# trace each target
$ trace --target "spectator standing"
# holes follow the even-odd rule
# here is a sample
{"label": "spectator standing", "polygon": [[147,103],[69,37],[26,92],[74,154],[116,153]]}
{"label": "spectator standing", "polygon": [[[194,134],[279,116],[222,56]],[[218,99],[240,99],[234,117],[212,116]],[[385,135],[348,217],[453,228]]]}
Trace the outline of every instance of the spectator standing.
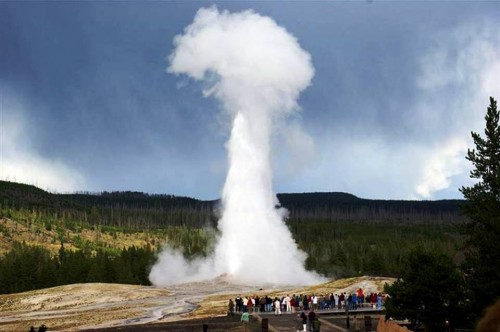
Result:
{"label": "spectator standing", "polygon": [[247,304],[247,308],[249,313],[253,311],[254,304],[253,301],[254,301],[252,297],[249,297]]}
{"label": "spectator standing", "polygon": [[274,301],[275,311],[275,315],[281,315],[281,311],[280,306],[281,308],[281,303],[279,299],[279,298],[276,297]]}
{"label": "spectator standing", "polygon": [[249,322],[249,313],[247,312],[243,312],[243,314],[241,316],[241,322],[243,322],[244,326],[244,330],[247,331],[247,329]]}
{"label": "spectator standing", "polygon": [[316,314],[314,310],[315,309],[311,309],[308,314],[308,320],[309,330],[312,331],[313,331],[314,326],[314,322],[316,318]]}
{"label": "spectator standing", "polygon": [[248,312],[247,308],[248,310],[247,304],[248,306],[248,298],[245,296],[242,301],[242,312]]}
{"label": "spectator standing", "polygon": [[318,310],[318,298],[314,293],[311,298],[312,302],[312,306],[313,310]]}
{"label": "spectator standing", "polygon": [[266,310],[267,312],[271,312],[272,310],[273,301],[271,297],[266,296],[266,304],[267,308]]}
{"label": "spectator standing", "polygon": [[260,297],[259,302],[260,306],[260,310],[261,312],[265,312],[266,310],[266,297]]}
{"label": "spectator standing", "polygon": [[234,309],[235,305],[232,299],[229,299],[228,308],[228,316],[233,316],[234,314]]}
{"label": "spectator standing", "polygon": [[238,296],[235,300],[236,308],[236,312],[241,312],[242,308],[242,301],[241,296]]}
{"label": "spectator standing", "polygon": [[286,295],[285,299],[284,297],[284,301],[286,306],[286,311],[288,312],[292,312],[291,305],[291,299],[289,295]]}
{"label": "spectator standing", "polygon": [[307,295],[304,295],[303,300],[303,308],[304,310],[308,310],[309,309],[308,306],[308,299]]}
{"label": "spectator standing", "polygon": [[307,330],[307,316],[305,312],[306,311],[302,311],[302,314],[301,312],[300,316],[302,320],[302,324],[303,330],[301,331],[306,332]]}

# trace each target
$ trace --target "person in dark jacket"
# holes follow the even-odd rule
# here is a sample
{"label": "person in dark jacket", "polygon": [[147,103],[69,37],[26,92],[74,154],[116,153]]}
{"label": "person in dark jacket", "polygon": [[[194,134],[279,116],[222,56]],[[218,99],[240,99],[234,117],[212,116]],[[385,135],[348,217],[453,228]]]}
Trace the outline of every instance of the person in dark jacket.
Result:
{"label": "person in dark jacket", "polygon": [[301,314],[300,313],[300,317],[302,320],[302,324],[303,330],[301,331],[306,332],[307,330],[307,316],[305,312],[303,310]]}
{"label": "person in dark jacket", "polygon": [[229,299],[228,308],[228,316],[233,316],[234,314],[234,309],[235,305],[232,299]]}
{"label": "person in dark jacket", "polygon": [[316,313],[315,313],[313,308],[312,307],[308,314],[308,320],[309,330],[312,331],[313,331],[314,327],[314,323],[316,318]]}

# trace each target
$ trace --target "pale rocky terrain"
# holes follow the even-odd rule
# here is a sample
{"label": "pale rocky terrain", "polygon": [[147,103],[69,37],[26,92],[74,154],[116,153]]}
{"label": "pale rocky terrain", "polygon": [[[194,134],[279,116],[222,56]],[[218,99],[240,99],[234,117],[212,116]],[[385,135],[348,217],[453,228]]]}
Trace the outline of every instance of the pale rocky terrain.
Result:
{"label": "pale rocky terrain", "polygon": [[385,283],[391,283],[395,280],[390,278],[362,277],[337,280],[314,286],[305,287],[258,285],[254,286],[240,285],[231,281],[229,277],[223,276],[212,281],[176,285],[164,288],[116,284],[90,283],[69,285],[9,295],[0,295],[0,331],[19,332],[28,331],[29,327],[44,324],[49,327],[49,331],[76,331],[90,328],[172,321],[187,319],[225,315],[228,299],[240,295],[266,295],[279,296],[287,294],[324,294],[344,292],[353,292],[361,287],[367,293],[382,291]]}

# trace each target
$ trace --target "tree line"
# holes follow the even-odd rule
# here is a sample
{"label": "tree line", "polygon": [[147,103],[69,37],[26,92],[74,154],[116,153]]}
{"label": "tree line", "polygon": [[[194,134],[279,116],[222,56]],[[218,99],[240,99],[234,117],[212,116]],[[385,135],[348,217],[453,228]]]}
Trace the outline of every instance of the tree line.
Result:
{"label": "tree line", "polygon": [[80,250],[76,251],[66,250],[62,243],[57,255],[53,255],[46,249],[40,246],[30,246],[23,243],[15,243],[12,248],[4,257],[0,258],[0,294],[6,294],[76,283],[97,282],[150,285],[148,277],[149,271],[155,260],[155,251],[148,247],[141,248],[131,247],[122,250],[117,253],[113,253],[100,250],[93,252],[86,250]]}
{"label": "tree line", "polygon": [[[117,192],[56,194],[47,192],[33,186],[5,181],[0,181],[0,211],[4,217],[9,217],[9,211],[22,209],[34,211],[46,219],[56,219],[66,221],[77,221],[109,226],[115,226],[139,229],[172,226],[204,227],[209,226],[216,226],[220,215],[220,200],[203,201],[192,198],[169,195],[153,195],[137,192]],[[289,210],[289,221],[306,223],[344,221],[429,223],[433,222],[456,223],[465,221],[466,217],[461,214],[459,207],[463,202],[459,200],[422,201],[375,200],[362,199],[350,194],[342,193],[304,193],[300,194],[277,194],[281,205]]]}

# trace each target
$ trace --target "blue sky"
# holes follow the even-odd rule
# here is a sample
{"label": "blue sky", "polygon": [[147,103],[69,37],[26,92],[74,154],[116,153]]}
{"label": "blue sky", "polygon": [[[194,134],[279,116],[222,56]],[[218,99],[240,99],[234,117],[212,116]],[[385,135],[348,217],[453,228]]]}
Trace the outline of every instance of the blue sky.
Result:
{"label": "blue sky", "polygon": [[168,56],[173,50],[173,40],[193,19],[199,8],[213,5],[232,12],[251,9],[274,20],[297,38],[302,48],[310,53],[315,71],[312,85],[302,93],[299,102],[301,109],[276,130],[273,141],[274,188],[276,192],[344,191],[366,198],[401,199],[437,199],[462,197],[457,188],[470,184],[469,175],[470,166],[464,158],[467,148],[473,148],[469,131],[482,131],[489,96],[500,98],[500,6],[497,2],[404,2],[376,1],[366,2],[342,1],[201,2],[191,1],[57,1],[0,1],[1,179],[30,183],[52,191],[89,191],[134,190],[152,193],[165,193],[208,199],[219,198],[227,171],[226,143],[229,133],[229,121],[217,101],[203,96],[201,85],[185,77],[167,74]]}

